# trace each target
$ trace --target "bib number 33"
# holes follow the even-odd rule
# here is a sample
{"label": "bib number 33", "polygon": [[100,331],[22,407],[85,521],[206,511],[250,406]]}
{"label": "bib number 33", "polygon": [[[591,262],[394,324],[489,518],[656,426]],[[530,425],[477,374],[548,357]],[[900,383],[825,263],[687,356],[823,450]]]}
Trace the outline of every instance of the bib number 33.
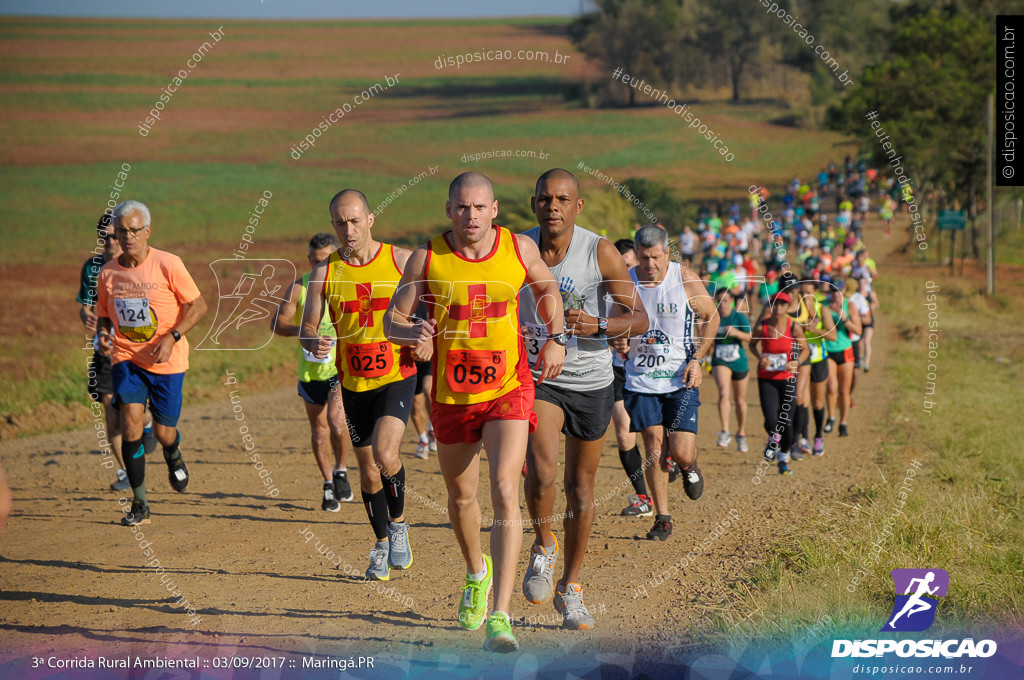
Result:
{"label": "bib number 33", "polygon": [[449,388],[453,393],[479,393],[495,389],[500,385],[507,369],[505,351],[479,350],[454,350],[448,352],[446,359],[446,375]]}

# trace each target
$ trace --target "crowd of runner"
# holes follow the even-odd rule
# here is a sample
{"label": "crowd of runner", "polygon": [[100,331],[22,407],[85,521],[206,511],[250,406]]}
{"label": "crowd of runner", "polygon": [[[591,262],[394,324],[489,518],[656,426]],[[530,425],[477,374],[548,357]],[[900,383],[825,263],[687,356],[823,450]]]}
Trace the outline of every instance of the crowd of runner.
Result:
{"label": "crowd of runner", "polygon": [[[869,371],[877,270],[861,239],[875,218],[888,236],[894,210],[884,177],[848,161],[843,169],[822,170],[814,187],[796,178],[776,197],[760,186],[719,214],[703,207],[695,228],[686,225],[677,236],[653,223],[614,243],[576,224],[585,207],[577,179],[567,170],[552,169],[538,177],[530,204],[539,226],[518,235],[498,225],[493,184],[482,173],[464,172],[451,182],[444,210],[452,228],[412,251],[378,241],[367,196],[355,189],[340,190],[328,203],[334,233],[313,234],[306,253],[311,271],[295,281],[270,323],[277,335],[297,339],[298,391],[310,424],[311,448],[322,480],[321,509],[333,513],[354,496],[346,465],[349,442],[357,459],[359,490],[373,539],[366,579],[385,580],[414,564],[405,500],[408,479],[399,449],[411,416],[419,437],[414,456],[425,460],[434,451],[448,492],[450,525],[467,568],[456,619],[467,630],[486,625],[485,648],[496,652],[519,649],[509,617],[524,532],[519,496],[522,479],[533,538],[522,583],[523,597],[533,604],[553,603],[567,629],[593,629],[594,619],[584,602],[581,574],[595,512],[594,486],[609,427],[613,424],[621,465],[633,489],[622,515],[655,518],[646,538],[662,542],[672,537],[669,484],[678,478],[689,501],[701,498],[706,480],[698,464],[700,388],[707,373],[717,386],[720,427],[713,445],[749,453],[748,381],[755,370],[765,433],[763,456],[789,475],[791,461],[825,454],[825,435],[848,436],[857,370]],[[203,298],[180,258],[149,246],[152,224],[147,206],[127,200],[101,219],[98,230],[107,247],[82,267],[82,322],[96,340],[89,392],[104,406],[121,468],[112,488],[133,493],[133,502],[120,521],[131,529],[151,521],[145,482],[145,453],[161,444],[172,489],[185,493],[190,479],[177,429],[189,352],[185,335],[205,313]],[[494,515],[489,552],[483,550],[477,490],[485,459]],[[555,514],[560,468],[565,512]]]}

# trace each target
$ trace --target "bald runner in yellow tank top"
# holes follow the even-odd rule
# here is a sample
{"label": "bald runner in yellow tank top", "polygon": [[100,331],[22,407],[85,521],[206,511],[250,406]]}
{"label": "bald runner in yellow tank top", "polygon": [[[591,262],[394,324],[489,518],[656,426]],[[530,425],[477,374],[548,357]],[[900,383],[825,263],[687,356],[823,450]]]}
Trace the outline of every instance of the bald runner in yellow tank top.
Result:
{"label": "bald runner in yellow tank top", "polygon": [[[485,650],[505,653],[519,649],[508,618],[523,532],[518,490],[532,418],[533,384],[518,329],[519,288],[524,284],[530,285],[538,302],[539,315],[549,334],[535,365],[541,381],[559,375],[565,356],[561,295],[533,240],[493,224],[499,210],[490,180],[478,172],[460,174],[451,184],[445,209],[453,228],[413,253],[384,321],[388,339],[408,347],[432,340],[435,354],[432,419],[438,444],[438,462],[448,490],[450,519],[467,568],[457,619],[462,627],[473,631],[486,624]],[[491,556],[481,551],[481,510],[477,500],[481,445],[486,448],[494,521],[490,534]],[[420,300],[427,301],[431,319],[412,319]],[[493,583],[494,607],[487,605]]]}
{"label": "bald runner in yellow tank top", "polygon": [[410,255],[410,251],[379,242],[371,236],[375,218],[363,193],[349,188],[336,194],[330,204],[331,221],[340,242],[339,250],[315,267],[310,279],[310,290],[303,316],[301,340],[305,349],[319,358],[328,356],[335,339],[318,335],[317,324],[325,305],[329,312],[337,338],[336,358],[341,382],[341,392],[352,442],[359,462],[361,494],[376,541],[365,577],[377,580],[390,580],[390,569],[409,569],[413,561],[404,514],[405,470],[399,457],[399,448],[412,407],[416,378],[414,360],[429,361],[432,347],[425,341],[414,348],[394,346],[384,334],[383,317]]}

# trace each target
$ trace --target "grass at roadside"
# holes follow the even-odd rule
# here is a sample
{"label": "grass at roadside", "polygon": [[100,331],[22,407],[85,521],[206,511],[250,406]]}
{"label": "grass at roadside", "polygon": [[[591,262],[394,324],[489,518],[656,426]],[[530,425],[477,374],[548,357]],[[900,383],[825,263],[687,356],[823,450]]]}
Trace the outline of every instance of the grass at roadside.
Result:
{"label": "grass at roadside", "polygon": [[[925,307],[925,276],[883,276],[878,287],[887,322],[895,338],[887,377],[895,390],[892,409],[883,427],[885,443],[875,458],[850,464],[878,466],[880,480],[825,508],[821,514],[791,527],[779,542],[769,548],[766,561],[747,574],[728,609],[719,614],[712,637],[744,644],[751,639],[778,641],[804,640],[808,646],[838,635],[876,638],[893,598],[889,569],[939,567],[951,573],[950,587],[929,634],[982,627],[997,630],[1024,625],[1024,551],[1024,484],[1019,473],[1024,461],[1019,444],[1024,432],[1019,414],[1024,376],[1024,348],[1019,341],[1019,322],[1010,311],[1020,306],[1021,294],[984,299],[971,284],[941,275],[930,276],[939,289],[933,310]],[[882,531],[899,506],[899,490],[914,459],[922,463],[889,536]],[[923,412],[926,384],[934,376],[933,415]],[[929,315],[933,311],[940,332],[936,344],[929,348]],[[873,542],[881,543],[881,556],[872,558]],[[832,625],[815,625],[828,615]]]}

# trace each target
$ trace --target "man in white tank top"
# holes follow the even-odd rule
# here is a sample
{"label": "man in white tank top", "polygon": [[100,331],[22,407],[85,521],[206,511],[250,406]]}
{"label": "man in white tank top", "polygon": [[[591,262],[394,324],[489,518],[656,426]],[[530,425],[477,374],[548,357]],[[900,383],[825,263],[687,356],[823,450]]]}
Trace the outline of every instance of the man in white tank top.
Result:
{"label": "man in white tank top", "polygon": [[[534,410],[538,419],[537,431],[530,433],[527,454],[526,500],[536,535],[523,583],[524,596],[536,605],[554,599],[554,607],[562,614],[564,629],[593,629],[594,620],[584,603],[579,575],[594,517],[594,481],[612,413],[614,400],[612,360],[607,339],[643,333],[649,322],[618,251],[608,240],[574,223],[584,204],[576,177],[564,169],[551,169],[538,179],[531,205],[540,226],[523,233],[538,243],[541,256],[559,285],[567,333],[566,356],[561,375],[536,384]],[[527,354],[532,368],[548,331],[537,314],[537,304],[528,285],[521,290],[519,310]],[[563,573],[556,587],[552,578],[560,547],[552,530],[561,433],[566,436],[564,476],[566,503],[563,518],[565,557]]]}
{"label": "man in white tank top", "polygon": [[701,360],[712,350],[720,319],[713,301],[697,276],[687,268],[669,260],[668,234],[658,225],[649,225],[636,232],[635,241],[638,263],[630,272],[649,318],[650,328],[640,336],[629,338],[624,402],[631,419],[631,430],[641,433],[646,452],[645,471],[657,514],[654,526],[647,535],[648,539],[664,541],[671,537],[667,474],[660,462],[666,437],[668,454],[681,467],[685,491],[689,498],[696,501],[703,493],[704,479],[697,465],[696,435],[698,426],[699,388],[702,381]]}

